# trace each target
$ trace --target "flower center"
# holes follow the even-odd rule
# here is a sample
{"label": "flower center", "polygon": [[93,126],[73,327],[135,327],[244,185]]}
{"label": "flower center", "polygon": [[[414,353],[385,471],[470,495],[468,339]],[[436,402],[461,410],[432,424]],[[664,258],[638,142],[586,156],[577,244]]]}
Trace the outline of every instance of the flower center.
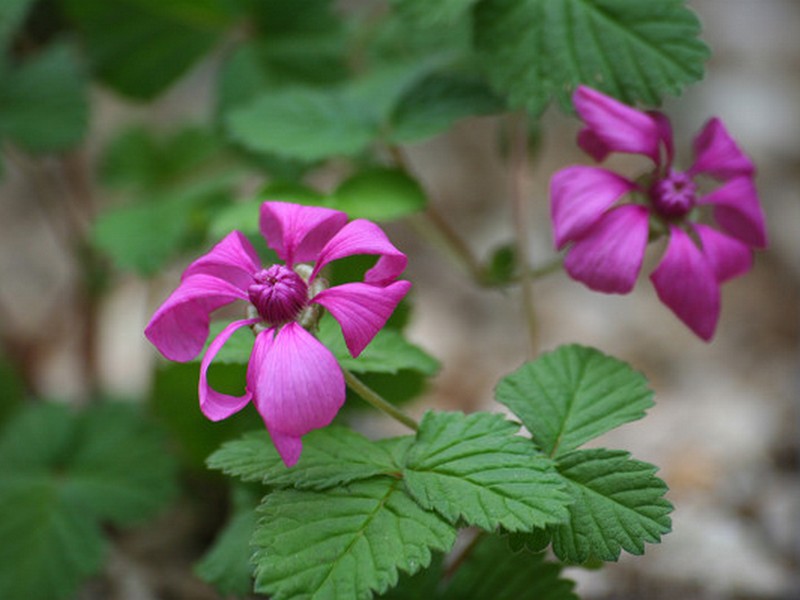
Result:
{"label": "flower center", "polygon": [[696,195],[696,186],[691,177],[682,172],[670,171],[666,177],[655,182],[650,191],[650,197],[657,212],[665,218],[677,218],[682,217],[689,213],[695,205]]}
{"label": "flower center", "polygon": [[308,299],[308,287],[306,283],[299,275],[289,268],[283,265],[273,265],[254,274],[254,282],[248,288],[249,299],[261,318],[272,325],[277,325],[295,320],[306,306]]}

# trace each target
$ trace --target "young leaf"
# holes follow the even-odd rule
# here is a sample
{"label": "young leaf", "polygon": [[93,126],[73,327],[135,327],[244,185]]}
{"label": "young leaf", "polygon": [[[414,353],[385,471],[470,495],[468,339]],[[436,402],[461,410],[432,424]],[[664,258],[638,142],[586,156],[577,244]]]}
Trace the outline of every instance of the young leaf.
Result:
{"label": "young leaf", "polygon": [[568,345],[542,355],[501,380],[495,390],[496,399],[516,414],[531,433],[535,442],[545,453],[555,457],[569,452],[584,443],[620,425],[644,417],[644,411],[652,405],[652,393],[645,378],[625,363],[591,348],[575,345]]}
{"label": "young leaf", "polygon": [[391,3],[401,16],[422,27],[448,26],[464,16],[478,0],[439,0],[434,3],[424,0],[391,0]]}
{"label": "young leaf", "polygon": [[561,457],[558,462],[558,470],[568,483],[568,489],[575,502],[569,506],[570,520],[551,527],[554,553],[564,562],[583,563],[590,559],[617,561],[621,550],[637,555],[643,554],[645,542],[658,543],[662,534],[670,532],[671,522],[669,515],[673,507],[663,496],[667,490],[666,484],[654,475],[656,467],[630,458],[629,453],[617,450],[595,449],[576,451]]}
{"label": "young leaf", "polygon": [[371,168],[357,173],[343,182],[334,193],[331,204],[332,207],[345,212],[353,219],[362,218],[374,221],[389,221],[402,218],[424,210],[428,201],[418,182],[400,170],[385,168]]}
{"label": "young leaf", "polygon": [[485,0],[477,5],[474,13],[476,46],[487,66],[487,73],[497,90],[505,94],[513,106],[525,106],[534,115],[541,114],[552,96],[556,96],[563,106],[570,106],[570,93],[580,82],[600,89],[630,104],[640,101],[650,105],[659,104],[664,93],[679,94],[685,86],[701,79],[710,50],[697,38],[700,28],[699,20],[685,5],[684,0],[571,0]]}
{"label": "young leaf", "polygon": [[443,594],[439,596],[442,600],[461,600],[467,598],[490,598],[494,600],[578,600],[578,596],[573,592],[574,582],[561,578],[561,565],[546,561],[544,553],[532,553],[525,550],[512,552],[503,538],[495,536],[486,536],[478,542],[477,547],[465,562],[456,572]]}
{"label": "young leaf", "polygon": [[62,44],[54,44],[15,69],[0,61],[0,137],[7,138],[32,152],[44,152],[62,150],[79,142],[85,133],[89,114],[86,80],[70,48]]}
{"label": "young leaf", "polygon": [[261,518],[254,536],[257,592],[268,594],[276,600],[292,598],[323,599],[367,599],[373,592],[382,593],[398,582],[399,570],[412,574],[431,564],[432,552],[449,550],[455,540],[455,529],[435,513],[424,510],[406,494],[399,479],[379,477],[322,492],[294,490],[280,490],[268,495],[259,510]]}
{"label": "young leaf", "polygon": [[0,561],[0,598],[38,600],[60,600],[74,597],[79,585],[84,579],[100,570],[106,549],[106,542],[96,521],[79,506],[68,501],[60,495],[55,481],[42,480],[0,492]]}
{"label": "young leaf", "polygon": [[290,487],[319,490],[379,475],[400,472],[389,450],[382,443],[371,441],[355,431],[343,427],[331,426],[326,428],[313,431],[303,437],[304,448],[300,459],[294,467],[287,469],[277,453],[266,432],[252,432],[241,439],[228,442],[208,458],[208,466],[247,481],[257,481],[277,488]]}
{"label": "young leaf", "polygon": [[331,350],[342,367],[356,373],[381,373],[396,374],[403,370],[417,371],[429,376],[435,375],[440,367],[439,362],[421,349],[407,341],[398,331],[383,328],[357,359],[353,358],[347,349],[338,324],[333,318],[326,316],[321,319],[317,335],[321,342]]}
{"label": "young leaf", "polygon": [[550,460],[541,455],[529,441],[517,435],[518,426],[498,414],[482,413],[471,414],[427,412],[420,425],[416,442],[409,450],[403,475],[407,489],[423,508],[435,510],[452,522],[463,521],[490,531],[502,527],[509,531],[528,530],[564,520],[567,516],[566,506],[570,501]]}

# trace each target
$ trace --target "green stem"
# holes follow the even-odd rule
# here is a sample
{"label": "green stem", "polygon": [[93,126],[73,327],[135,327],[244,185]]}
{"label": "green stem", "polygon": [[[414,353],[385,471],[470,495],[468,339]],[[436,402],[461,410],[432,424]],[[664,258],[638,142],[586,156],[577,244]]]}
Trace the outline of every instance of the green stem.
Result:
{"label": "green stem", "polygon": [[349,371],[343,369],[344,378],[348,386],[352,390],[368,403],[414,431],[418,431],[419,425],[415,420],[401,411],[365,384]]}
{"label": "green stem", "polygon": [[[524,114],[513,116],[510,124],[511,133],[510,156],[512,208],[515,222],[515,229],[516,247],[518,259],[523,264],[528,264],[531,249],[528,228],[529,219],[528,202],[529,185],[527,119]],[[531,357],[535,356],[538,343],[538,326],[533,295],[533,273],[525,268],[520,275],[520,284],[522,297],[523,313],[529,340]]]}
{"label": "green stem", "polygon": [[529,269],[529,276],[533,281],[540,279],[561,269],[563,265],[563,256],[557,256],[550,261],[538,267]]}
{"label": "green stem", "polygon": [[[432,203],[428,203],[424,216],[437,236],[451,252],[453,257],[459,261],[469,273],[476,283],[484,285],[485,277],[484,269],[467,244],[449,224]],[[389,144],[388,149],[393,161],[397,167],[401,169],[411,177],[412,171],[400,147]]]}

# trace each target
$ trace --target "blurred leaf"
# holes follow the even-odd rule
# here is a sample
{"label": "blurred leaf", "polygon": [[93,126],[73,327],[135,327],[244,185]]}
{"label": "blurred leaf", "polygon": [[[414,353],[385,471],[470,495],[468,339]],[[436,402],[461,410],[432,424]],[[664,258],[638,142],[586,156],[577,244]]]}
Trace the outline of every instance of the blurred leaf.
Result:
{"label": "blurred leaf", "polygon": [[441,26],[446,27],[452,24],[465,15],[478,0],[437,0],[437,2],[431,2],[427,0],[390,0],[393,7],[404,17],[416,24],[423,27]]}
{"label": "blurred leaf", "polygon": [[26,394],[25,384],[20,375],[0,352],[0,429],[3,426],[7,419],[11,417],[21,406]]}
{"label": "blurred leaf", "polygon": [[425,139],[446,131],[456,122],[464,118],[499,113],[505,109],[505,104],[501,98],[491,90],[484,80],[473,75],[437,73],[422,80],[402,97],[392,114],[390,138],[394,142],[403,144]]}
{"label": "blurred leaf", "polygon": [[297,598],[301,594],[309,598],[366,598],[373,592],[382,593],[397,583],[400,570],[412,574],[430,564],[433,552],[448,551],[455,540],[455,529],[433,512],[424,511],[403,490],[402,482],[391,477],[378,477],[321,492],[289,489],[268,494],[259,510],[260,518],[253,542],[256,547],[256,590],[278,600]]}
{"label": "blurred leaf", "polygon": [[569,507],[570,518],[567,522],[551,527],[554,553],[563,561],[578,564],[594,559],[616,562],[622,549],[635,555],[643,555],[645,542],[658,543],[661,537],[672,529],[669,514],[673,507],[663,496],[667,490],[666,484],[654,475],[657,468],[649,464],[631,459],[628,452],[602,449],[576,451],[561,457],[558,462],[558,470],[568,483],[568,490],[574,501]]}
{"label": "blurred leaf", "polygon": [[513,282],[517,267],[516,248],[513,243],[509,243],[496,248],[493,252],[489,261],[488,268],[486,274],[488,280],[487,283],[491,285],[506,285]]}
{"label": "blurred leaf", "polygon": [[439,362],[421,349],[407,341],[399,331],[383,328],[357,359],[353,358],[347,349],[338,323],[330,316],[326,315],[321,319],[317,336],[320,340],[334,355],[342,367],[356,373],[379,373],[396,374],[403,370],[414,370],[429,376],[435,375],[440,367]]}
{"label": "blurred leaf", "polygon": [[185,188],[160,198],[150,198],[148,202],[109,210],[100,215],[95,222],[92,232],[92,240],[96,247],[112,258],[119,268],[134,270],[143,275],[151,275],[157,272],[164,263],[192,241],[192,234],[204,219],[202,212],[207,206],[227,201],[229,197],[228,182],[222,181]]}
{"label": "blurred leaf", "polygon": [[16,68],[0,61],[0,135],[33,152],[42,152],[62,150],[79,142],[85,133],[88,121],[88,107],[86,79],[70,49],[64,44],[54,44]]}
{"label": "blurred leaf", "polygon": [[152,0],[63,0],[66,12],[84,37],[86,50],[99,78],[118,92],[137,100],[149,100],[161,93],[214,46],[232,20],[224,0],[184,0],[167,2]]}
{"label": "blurred leaf", "polygon": [[640,101],[650,105],[658,105],[665,94],[679,94],[685,86],[702,79],[709,50],[697,37],[701,26],[695,14],[686,8],[684,0],[564,0],[553,2],[546,0],[485,0],[475,5],[475,45],[485,62],[487,74],[497,90],[506,95],[510,104],[516,107],[524,107],[538,117],[554,95],[563,107],[571,107],[571,92],[580,83],[598,88],[630,104]]}
{"label": "blurred leaf", "polygon": [[250,102],[234,108],[224,115],[224,124],[233,139],[249,150],[276,155],[290,159],[312,162],[335,156],[352,156],[362,152],[379,136],[381,129],[401,94],[418,79],[443,62],[444,57],[432,57],[426,61],[385,65],[345,84],[325,87],[281,87],[254,97]]}
{"label": "blurred leaf", "polygon": [[[214,359],[212,364],[231,364],[248,365],[252,353],[255,337],[252,331],[249,327],[242,327],[232,334],[228,340],[218,352]],[[210,325],[210,332],[204,348],[191,362],[200,363],[209,345],[231,321],[213,321]]]}
{"label": "blurred leaf", "polygon": [[227,442],[209,457],[207,463],[210,468],[222,471],[228,475],[237,477],[246,482],[258,482],[276,488],[292,488],[321,490],[380,475],[398,472],[400,468],[396,463],[386,444],[369,440],[362,435],[348,428],[332,426],[314,430],[303,437],[303,453],[295,466],[287,468],[276,451],[266,431],[250,432],[240,439]]}
{"label": "blurred leaf", "polygon": [[652,406],[652,394],[643,375],[633,370],[627,363],[606,355],[595,349],[577,345],[567,345],[542,355],[501,380],[495,390],[496,399],[516,414],[531,433],[536,444],[548,455],[557,456],[567,453],[584,443],[620,425],[642,418],[648,408]]}
{"label": "blurred leaf", "polygon": [[461,600],[467,598],[492,598],[492,600],[578,600],[578,596],[573,592],[574,583],[561,577],[561,565],[545,561],[545,553],[512,552],[502,538],[495,536],[481,538],[475,549],[449,582],[444,593],[437,596],[443,600]]}
{"label": "blurred leaf", "polygon": [[325,90],[309,88],[283,89],[262,95],[244,106],[233,110],[226,115],[225,123],[232,137],[247,148],[256,151],[269,153],[305,161],[314,161],[337,155],[352,155],[362,152],[377,134],[377,125],[366,118],[359,106],[340,90]]}
{"label": "blurred leaf", "polygon": [[427,204],[427,199],[419,183],[400,170],[379,167],[360,171],[340,184],[332,196],[331,207],[347,212],[351,219],[362,218],[378,222],[399,219],[424,210]]}
{"label": "blurred leaf", "polygon": [[102,405],[79,412],[55,404],[30,404],[8,422],[0,435],[0,540],[0,597],[48,600],[71,597],[82,580],[100,569],[106,543],[99,526],[105,520],[125,524],[151,517],[164,508],[175,495],[175,466],[160,434],[131,407],[120,405]]}
{"label": "blurred leaf", "polygon": [[223,146],[210,131],[199,127],[187,126],[165,136],[156,136],[144,127],[135,126],[125,130],[113,140],[106,149],[101,167],[101,174],[105,183],[114,186],[127,186],[144,191],[151,191],[184,182],[192,177],[211,180],[211,171],[220,161]]}
{"label": "blurred leaf", "polygon": [[79,506],[71,503],[59,495],[53,482],[41,481],[0,494],[0,557],[0,597],[11,599],[40,600],[59,600],[73,597],[82,581],[101,570],[107,544],[96,521]]}
{"label": "blurred leaf", "polygon": [[250,560],[252,552],[249,542],[257,523],[257,518],[255,510],[259,500],[259,496],[243,486],[234,486],[232,492],[234,498],[233,509],[227,523],[215,540],[212,546],[195,566],[194,571],[201,579],[214,586],[219,593],[226,596],[230,595],[243,596],[251,592],[253,585],[253,568]]}
{"label": "blurred leaf", "polygon": [[553,463],[539,452],[525,439],[517,435],[519,427],[498,414],[480,413],[465,415],[461,413],[428,411],[421,421],[415,444],[410,447],[403,472],[405,485],[412,497],[424,508],[436,511],[452,523],[462,522],[490,531],[502,526],[506,530],[527,530],[562,521],[567,517],[566,507],[570,499],[553,467]]}
{"label": "blurred leaf", "polygon": [[136,522],[154,515],[169,503],[175,495],[175,462],[171,455],[165,452],[165,440],[162,432],[143,419],[133,407],[120,404],[105,404],[81,413],[76,434],[78,444],[74,445],[60,492],[77,506],[101,519],[107,519],[119,524]]}
{"label": "blurred leaf", "polygon": [[22,25],[30,7],[33,3],[33,0],[3,0],[0,4],[0,51],[4,50],[12,39],[18,28]]}

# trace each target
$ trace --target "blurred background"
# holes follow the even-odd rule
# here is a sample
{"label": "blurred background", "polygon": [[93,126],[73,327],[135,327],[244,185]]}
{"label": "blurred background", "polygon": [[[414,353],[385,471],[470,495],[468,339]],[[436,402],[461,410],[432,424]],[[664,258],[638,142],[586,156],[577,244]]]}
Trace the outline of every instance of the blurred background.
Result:
{"label": "blurred background", "polygon": [[[690,163],[692,137],[709,116],[719,116],[759,168],[757,182],[767,217],[770,247],[757,255],[753,272],[724,285],[722,317],[713,343],[701,343],[659,303],[645,275],[633,293],[620,298],[595,294],[557,271],[534,286],[541,351],[572,342],[593,346],[631,363],[650,379],[657,401],[645,420],[628,425],[595,443],[630,450],[635,457],[659,465],[674,505],[673,530],[659,545],[648,545],[644,558],[627,556],[599,571],[569,570],[585,598],[800,599],[800,382],[799,359],[800,274],[800,4],[795,0],[693,0],[690,4],[704,24],[703,38],[713,51],[704,80],[664,104],[674,126],[679,162]],[[98,84],[91,87],[89,131],[82,144],[63,155],[31,155],[6,142],[3,146],[3,174],[0,186],[0,337],[5,377],[30,395],[81,405],[98,394],[135,402],[151,393],[159,358],[141,334],[148,318],[175,285],[189,254],[146,276],[109,263],[102,253],[81,246],[97,217],[127,194],[166,194],[163,188],[132,185],[124,179],[136,166],[109,159],[110,148],[120,148],[120,133],[134,127],[172,134],[182,126],[209,122],[218,108],[214,87],[229,42],[221,42],[155,100],[135,102]],[[442,369],[410,411],[420,415],[426,406],[463,410],[500,409],[492,400],[496,380],[519,366],[529,353],[518,292],[476,288],[442,245],[429,239],[411,219],[388,224],[390,238],[409,255],[408,277],[415,283],[408,337],[442,361]],[[503,136],[503,121],[491,116],[459,121],[448,133],[404,146],[405,158],[439,212],[480,257],[513,240],[512,179],[497,142]],[[215,598],[212,590],[192,577],[190,564],[208,531],[198,533],[197,520],[208,516],[187,511],[185,502],[157,525],[122,538],[102,580],[82,592],[82,598]],[[558,167],[586,161],[574,143],[578,122],[551,107],[536,131],[528,189],[533,264],[544,264],[553,258],[548,217],[547,180]],[[245,198],[264,184],[263,176],[221,163],[210,178]],[[307,183],[328,190],[343,168],[336,164],[308,174]],[[202,155],[205,138],[189,136],[182,142]],[[375,433],[385,426],[381,420],[364,417],[364,427]],[[201,191],[213,203],[218,190],[206,180]],[[362,9],[364,3],[344,2],[338,7],[346,12]],[[43,19],[50,2],[41,2],[34,15]],[[651,269],[659,253],[653,248],[648,256]],[[620,169],[636,169],[638,164],[621,162]]]}

